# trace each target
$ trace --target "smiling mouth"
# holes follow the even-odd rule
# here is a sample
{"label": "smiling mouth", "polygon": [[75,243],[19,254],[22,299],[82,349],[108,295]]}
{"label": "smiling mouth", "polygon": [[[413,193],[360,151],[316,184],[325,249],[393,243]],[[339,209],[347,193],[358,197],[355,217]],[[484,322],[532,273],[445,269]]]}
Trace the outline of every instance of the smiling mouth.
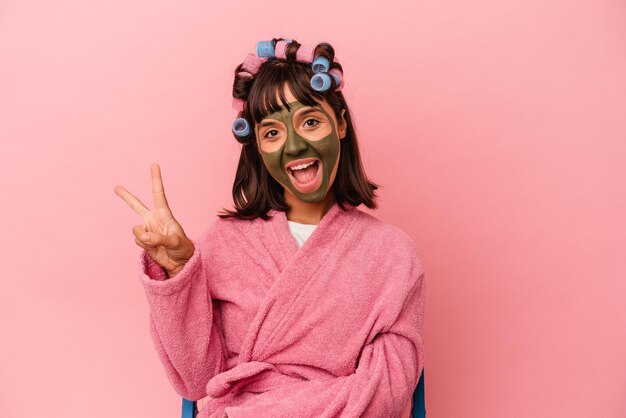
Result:
{"label": "smiling mouth", "polygon": [[309,157],[311,158],[303,158],[289,162],[285,165],[285,169],[288,169],[295,166],[306,164],[308,164],[315,161],[319,161],[319,158],[313,157]]}
{"label": "smiling mouth", "polygon": [[321,172],[322,174],[322,161],[316,158],[313,163],[303,169],[297,170],[293,170],[290,168],[286,169],[289,178],[294,187],[301,193],[309,193],[316,190],[321,186],[322,180]]}

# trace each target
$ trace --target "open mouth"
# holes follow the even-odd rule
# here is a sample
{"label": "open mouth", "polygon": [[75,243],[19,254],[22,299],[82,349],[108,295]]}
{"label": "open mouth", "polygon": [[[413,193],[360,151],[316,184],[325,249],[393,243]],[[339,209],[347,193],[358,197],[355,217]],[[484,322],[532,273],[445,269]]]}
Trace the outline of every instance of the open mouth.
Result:
{"label": "open mouth", "polygon": [[292,183],[297,190],[302,193],[308,193],[317,190],[321,184],[322,176],[321,177],[322,169],[322,163],[318,158],[315,161],[299,165],[294,165],[298,169],[291,168],[287,168],[288,175]]}

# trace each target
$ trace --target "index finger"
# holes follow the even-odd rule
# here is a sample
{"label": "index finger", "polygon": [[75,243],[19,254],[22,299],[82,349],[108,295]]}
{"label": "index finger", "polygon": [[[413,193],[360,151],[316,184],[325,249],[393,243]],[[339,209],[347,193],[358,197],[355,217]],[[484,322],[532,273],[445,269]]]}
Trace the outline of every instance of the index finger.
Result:
{"label": "index finger", "polygon": [[115,193],[119,196],[137,213],[143,218],[150,212],[148,208],[137,198],[120,185],[116,185],[114,189]]}
{"label": "index finger", "polygon": [[159,166],[158,164],[152,164],[151,168],[153,197],[154,203],[156,208],[164,208],[171,212],[169,208],[165,194]]}

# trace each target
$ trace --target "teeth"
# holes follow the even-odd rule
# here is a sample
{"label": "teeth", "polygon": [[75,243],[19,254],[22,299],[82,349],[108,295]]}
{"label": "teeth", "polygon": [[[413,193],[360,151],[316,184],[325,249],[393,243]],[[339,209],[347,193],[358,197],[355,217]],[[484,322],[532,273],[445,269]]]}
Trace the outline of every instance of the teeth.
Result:
{"label": "teeth", "polygon": [[315,163],[317,161],[312,161],[309,163],[307,163],[295,166],[290,167],[291,170],[298,170],[303,169]]}

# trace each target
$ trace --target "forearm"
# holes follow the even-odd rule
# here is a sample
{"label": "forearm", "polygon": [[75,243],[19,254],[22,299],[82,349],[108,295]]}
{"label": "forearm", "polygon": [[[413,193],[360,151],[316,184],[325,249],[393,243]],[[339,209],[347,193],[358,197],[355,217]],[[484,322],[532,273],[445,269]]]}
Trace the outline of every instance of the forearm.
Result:
{"label": "forearm", "polygon": [[315,380],[286,385],[258,395],[255,402],[242,406],[227,407],[226,412],[230,418],[252,418],[260,416],[270,416],[276,418],[316,418],[381,417],[400,418],[410,400],[417,383],[418,358],[415,352],[413,344],[402,337],[390,334],[380,337],[373,343],[365,347],[359,366],[354,374],[326,380]]}
{"label": "forearm", "polygon": [[403,306],[393,324],[382,327],[378,334],[367,344],[361,350],[356,369],[352,374],[331,379],[304,381],[280,387],[258,395],[255,401],[244,406],[226,407],[226,413],[232,418],[251,418],[259,416],[313,418],[324,417],[328,418],[367,417],[375,418],[383,416],[400,418],[405,411],[415,389],[424,364],[423,335],[423,317],[425,288],[422,274],[408,292],[405,299],[394,302],[395,306]]}
{"label": "forearm", "polygon": [[193,255],[180,271],[166,280],[153,280],[144,272],[142,279],[150,309],[150,333],[160,360],[164,366],[169,380],[180,395],[192,401],[206,396],[205,387],[210,378],[225,369],[225,348],[220,326],[215,325],[220,321],[220,308],[212,301],[207,289],[207,277],[203,267],[200,247],[195,245],[196,249]]}

